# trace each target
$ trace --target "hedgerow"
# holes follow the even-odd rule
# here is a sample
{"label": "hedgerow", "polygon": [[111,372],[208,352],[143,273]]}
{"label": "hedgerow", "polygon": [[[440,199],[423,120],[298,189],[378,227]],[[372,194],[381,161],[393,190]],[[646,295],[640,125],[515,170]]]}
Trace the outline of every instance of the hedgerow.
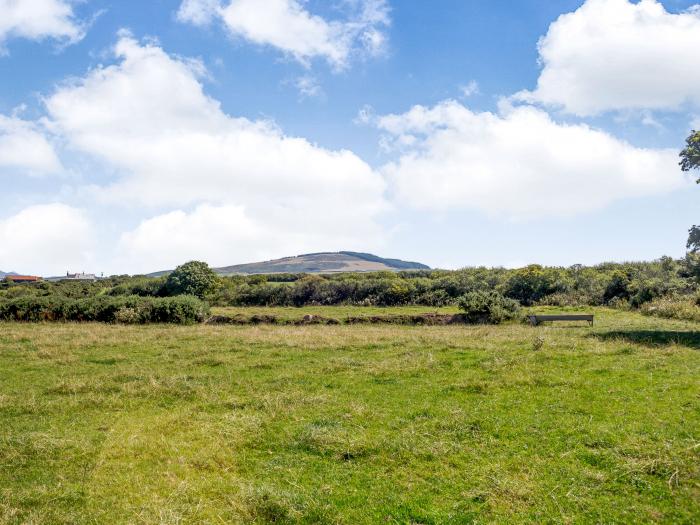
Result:
{"label": "hedgerow", "polygon": [[[168,277],[115,276],[93,282],[44,282],[25,284],[0,282],[0,300],[28,297],[51,297],[54,302],[64,299],[91,299],[104,296],[119,298],[134,296],[157,298],[176,295],[186,290],[196,290],[209,304],[217,306],[288,306],[333,305],[384,306],[419,305],[431,307],[455,306],[465,294],[476,292],[497,292],[524,305],[580,306],[621,305],[636,308],[662,297],[693,296],[700,282],[700,256],[689,254],[684,259],[676,260],[666,257],[650,262],[626,263],[607,263],[594,266],[545,267],[536,265],[515,269],[477,267],[451,271],[443,270],[410,270],[399,272],[346,273],[315,275],[302,274],[240,275],[201,280],[196,273],[185,288],[182,280]],[[124,312],[122,318],[127,319],[131,314]]]}
{"label": "hedgerow", "polygon": [[104,295],[80,299],[73,299],[57,296],[33,297],[23,297],[0,301],[0,320],[37,322],[46,321],[105,322],[117,322],[137,324],[154,323],[166,323],[189,324],[200,322],[210,313],[208,304],[192,296],[182,296],[162,298],[131,296],[114,297]]}

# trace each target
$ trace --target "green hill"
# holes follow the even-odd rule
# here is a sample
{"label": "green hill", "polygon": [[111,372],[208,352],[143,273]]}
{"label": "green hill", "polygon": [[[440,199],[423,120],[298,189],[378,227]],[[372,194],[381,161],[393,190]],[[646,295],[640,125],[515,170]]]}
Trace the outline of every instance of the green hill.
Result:
{"label": "green hill", "polygon": [[[324,252],[307,254],[266,261],[212,268],[220,275],[228,275],[241,274],[245,275],[285,273],[328,273],[351,272],[391,271],[414,270],[431,270],[429,266],[421,263],[381,257],[372,254],[359,252],[343,251],[339,252]],[[166,275],[172,270],[149,273],[148,276],[155,277]]]}
{"label": "green hill", "polygon": [[268,261],[228,266],[214,269],[222,275],[239,274],[301,273],[369,272],[374,271],[396,271],[414,269],[430,269],[430,267],[421,263],[405,261],[397,259],[389,259],[366,253],[344,251],[340,252],[328,252],[307,254]]}

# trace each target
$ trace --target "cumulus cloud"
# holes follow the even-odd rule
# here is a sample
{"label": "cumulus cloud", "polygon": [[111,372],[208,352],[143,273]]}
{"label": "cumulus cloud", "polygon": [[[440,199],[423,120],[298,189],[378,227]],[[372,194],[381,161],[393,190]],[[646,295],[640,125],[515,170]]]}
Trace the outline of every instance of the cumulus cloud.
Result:
{"label": "cumulus cloud", "polygon": [[177,15],[179,20],[201,26],[219,20],[233,36],[241,37],[256,44],[271,46],[307,65],[312,58],[323,58],[336,68],[343,69],[354,54],[377,55],[384,50],[386,42],[385,28],[390,24],[389,7],[385,0],[346,0],[343,4],[349,12],[342,20],[328,20],[307,10],[302,0],[183,0]]}
{"label": "cumulus cloud", "polygon": [[75,18],[70,0],[0,0],[0,49],[6,40],[12,37],[16,37],[34,40],[41,40],[49,38],[64,42],[71,43],[81,40],[84,35],[84,26]]}
{"label": "cumulus cloud", "polygon": [[446,101],[431,108],[416,106],[405,114],[382,116],[375,122],[387,135],[387,144],[399,150],[399,158],[383,168],[399,200],[412,206],[439,211],[450,209],[475,209],[506,218],[529,218],[570,215],[595,210],[620,199],[666,192],[685,184],[677,166],[677,153],[672,150],[658,150],[637,148],[606,133],[581,124],[575,125],[556,123],[546,112],[531,106],[511,107],[500,114],[474,112],[456,101]]}
{"label": "cumulus cloud", "polygon": [[587,0],[577,11],[559,16],[539,43],[540,60],[543,66],[536,88],[533,92],[521,92],[517,98],[564,108],[567,112],[581,116],[589,116],[612,110],[633,110],[638,109],[671,110],[679,108],[685,103],[700,104],[700,70],[697,66],[697,51],[700,47],[700,9],[695,8],[679,14],[668,13],[658,0],[642,0],[635,4],[628,0]]}
{"label": "cumulus cloud", "polygon": [[72,270],[80,271],[89,266],[94,257],[91,248],[93,241],[93,232],[89,221],[81,210],[62,204],[51,204],[31,206],[12,216],[0,220],[0,268],[6,271],[14,270],[19,272],[44,275]]}
{"label": "cumulus cloud", "polygon": [[[125,35],[116,46],[117,64],[92,70],[83,78],[61,87],[45,100],[51,129],[62,136],[71,148],[102,162],[117,178],[99,189],[96,196],[114,203],[169,209],[176,213],[154,218],[123,239],[126,246],[136,249],[149,245],[137,241],[167,225],[180,224],[197,231],[206,219],[221,219],[261,233],[261,244],[275,247],[280,237],[268,236],[272,231],[297,232],[300,245],[323,249],[343,242],[353,246],[370,243],[381,235],[376,216],[386,208],[383,194],[386,187],[382,177],[351,151],[324,149],[304,139],[286,136],[274,123],[233,117],[223,112],[218,102],[204,94],[200,80],[201,64],[171,56],[155,45],[144,45]],[[201,228],[201,234],[182,236],[181,241],[198,249],[206,243],[220,243],[218,227],[212,222],[209,228]],[[243,251],[252,244],[225,243],[220,246],[236,260],[246,260],[250,254]],[[190,213],[178,211],[209,205]]]}
{"label": "cumulus cloud", "polygon": [[187,260],[204,259],[214,266],[224,266],[239,262],[262,260],[299,253],[315,251],[322,245],[324,249],[339,250],[349,242],[359,247],[357,239],[334,238],[313,229],[303,230],[276,220],[267,220],[263,217],[251,218],[242,206],[227,205],[217,206],[203,204],[188,212],[178,210],[155,216],[144,221],[131,231],[123,233],[118,244],[118,257],[121,266],[142,272],[171,268]]}
{"label": "cumulus cloud", "polygon": [[58,172],[61,168],[61,164],[52,145],[43,132],[36,124],[14,117],[0,116],[0,178],[5,174],[14,176],[18,173],[32,175],[40,175]]}

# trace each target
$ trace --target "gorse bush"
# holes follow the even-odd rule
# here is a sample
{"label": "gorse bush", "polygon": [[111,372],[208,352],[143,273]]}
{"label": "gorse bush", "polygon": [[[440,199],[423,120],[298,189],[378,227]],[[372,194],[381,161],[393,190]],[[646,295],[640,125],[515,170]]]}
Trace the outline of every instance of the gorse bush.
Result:
{"label": "gorse bush", "polygon": [[0,301],[0,320],[37,322],[42,321],[113,322],[132,323],[167,323],[190,324],[202,321],[209,313],[209,306],[194,296],[181,296],[169,298],[145,298],[137,296],[112,297],[107,295],[83,299],[72,299],[60,297],[24,297]]}
{"label": "gorse bush", "polygon": [[513,319],[518,315],[520,306],[518,302],[512,299],[507,298],[496,292],[488,292],[479,291],[475,292],[470,292],[460,299],[459,306],[464,313],[465,318],[467,322],[475,324],[498,324],[506,320]]}

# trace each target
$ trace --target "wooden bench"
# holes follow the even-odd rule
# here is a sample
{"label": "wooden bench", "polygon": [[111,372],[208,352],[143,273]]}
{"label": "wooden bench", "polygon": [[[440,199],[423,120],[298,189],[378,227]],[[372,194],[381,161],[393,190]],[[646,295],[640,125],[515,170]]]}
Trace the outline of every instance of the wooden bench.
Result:
{"label": "wooden bench", "polygon": [[592,314],[569,314],[547,315],[542,315],[536,314],[528,316],[531,324],[535,326],[542,322],[557,321],[587,321],[593,327],[594,315]]}

